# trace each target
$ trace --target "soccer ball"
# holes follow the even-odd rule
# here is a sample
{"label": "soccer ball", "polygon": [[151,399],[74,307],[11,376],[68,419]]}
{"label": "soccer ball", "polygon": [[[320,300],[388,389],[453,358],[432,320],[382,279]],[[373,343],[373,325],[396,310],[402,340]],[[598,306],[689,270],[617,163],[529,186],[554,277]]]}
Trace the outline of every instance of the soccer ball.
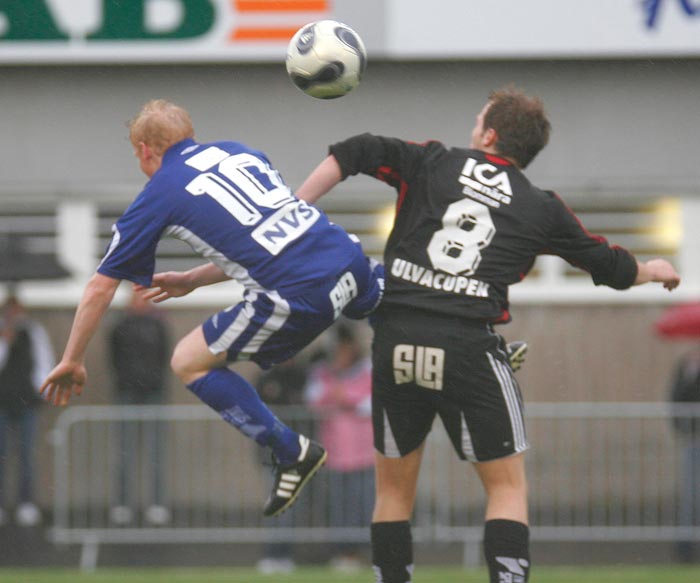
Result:
{"label": "soccer ball", "polygon": [[290,41],[286,56],[286,69],[291,80],[300,90],[313,97],[321,99],[331,99],[340,97],[346,94],[358,85],[366,66],[366,51],[363,43],[358,34],[345,24],[331,20],[322,20],[305,25],[297,31]]}

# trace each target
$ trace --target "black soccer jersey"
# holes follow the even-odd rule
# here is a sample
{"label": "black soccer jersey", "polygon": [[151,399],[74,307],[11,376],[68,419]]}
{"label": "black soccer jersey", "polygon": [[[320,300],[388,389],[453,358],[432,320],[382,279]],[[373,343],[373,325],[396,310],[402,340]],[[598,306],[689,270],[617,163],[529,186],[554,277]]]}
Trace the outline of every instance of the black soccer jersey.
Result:
{"label": "black soccer jersey", "polygon": [[539,254],[553,254],[590,273],[595,284],[624,290],[632,285],[637,275],[637,262],[629,252],[587,232],[575,215],[555,193],[541,190],[532,185],[519,169],[506,160],[477,150],[448,148],[436,141],[419,144],[364,133],[331,146],[330,150],[340,165],[343,177],[360,173],[370,175],[394,187],[398,193],[395,222],[386,246],[384,258],[387,278],[384,305],[423,309],[449,316],[500,322],[508,322],[508,286],[523,280]]}

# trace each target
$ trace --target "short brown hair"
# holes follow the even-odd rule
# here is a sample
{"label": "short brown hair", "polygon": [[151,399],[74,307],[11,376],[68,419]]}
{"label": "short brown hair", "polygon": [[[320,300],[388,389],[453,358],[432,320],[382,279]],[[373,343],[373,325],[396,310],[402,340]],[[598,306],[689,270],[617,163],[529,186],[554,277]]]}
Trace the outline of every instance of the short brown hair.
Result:
{"label": "short brown hair", "polygon": [[489,97],[489,106],[484,116],[483,125],[485,129],[493,128],[498,136],[495,146],[496,150],[502,155],[513,159],[520,168],[525,168],[548,143],[551,126],[545,114],[542,101],[536,97],[530,97],[514,87],[510,86],[503,89],[492,91]]}
{"label": "short brown hair", "polygon": [[130,138],[133,143],[143,142],[153,148],[157,154],[161,155],[171,146],[187,138],[194,138],[193,126],[189,113],[181,107],[163,99],[155,99],[146,103],[138,114],[128,124],[130,132]]}

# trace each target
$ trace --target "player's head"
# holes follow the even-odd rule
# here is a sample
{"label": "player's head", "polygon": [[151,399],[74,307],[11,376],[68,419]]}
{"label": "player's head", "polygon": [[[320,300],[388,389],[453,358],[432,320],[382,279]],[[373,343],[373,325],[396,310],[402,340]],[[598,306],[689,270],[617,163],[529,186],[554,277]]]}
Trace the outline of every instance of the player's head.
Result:
{"label": "player's head", "polygon": [[194,132],[191,119],[186,110],[164,99],[156,99],[146,103],[138,114],[129,123],[130,139],[141,165],[141,169],[150,177],[159,167],[164,153],[171,146],[187,138],[194,138]]}
{"label": "player's head", "polygon": [[511,160],[520,168],[525,168],[546,145],[549,138],[551,126],[546,116],[542,102],[539,98],[526,96],[522,91],[511,87],[491,92],[487,103],[479,114],[472,135],[471,147],[484,150],[491,150],[500,155]]}

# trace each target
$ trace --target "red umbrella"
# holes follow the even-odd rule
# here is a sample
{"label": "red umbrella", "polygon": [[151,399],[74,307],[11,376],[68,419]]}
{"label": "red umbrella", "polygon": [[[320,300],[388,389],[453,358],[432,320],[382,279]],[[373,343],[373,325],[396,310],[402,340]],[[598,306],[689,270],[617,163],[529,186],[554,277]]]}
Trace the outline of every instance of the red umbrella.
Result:
{"label": "red umbrella", "polygon": [[691,302],[693,303],[680,304],[667,309],[655,323],[654,326],[656,331],[659,335],[669,339],[696,339],[700,338],[700,302]]}

